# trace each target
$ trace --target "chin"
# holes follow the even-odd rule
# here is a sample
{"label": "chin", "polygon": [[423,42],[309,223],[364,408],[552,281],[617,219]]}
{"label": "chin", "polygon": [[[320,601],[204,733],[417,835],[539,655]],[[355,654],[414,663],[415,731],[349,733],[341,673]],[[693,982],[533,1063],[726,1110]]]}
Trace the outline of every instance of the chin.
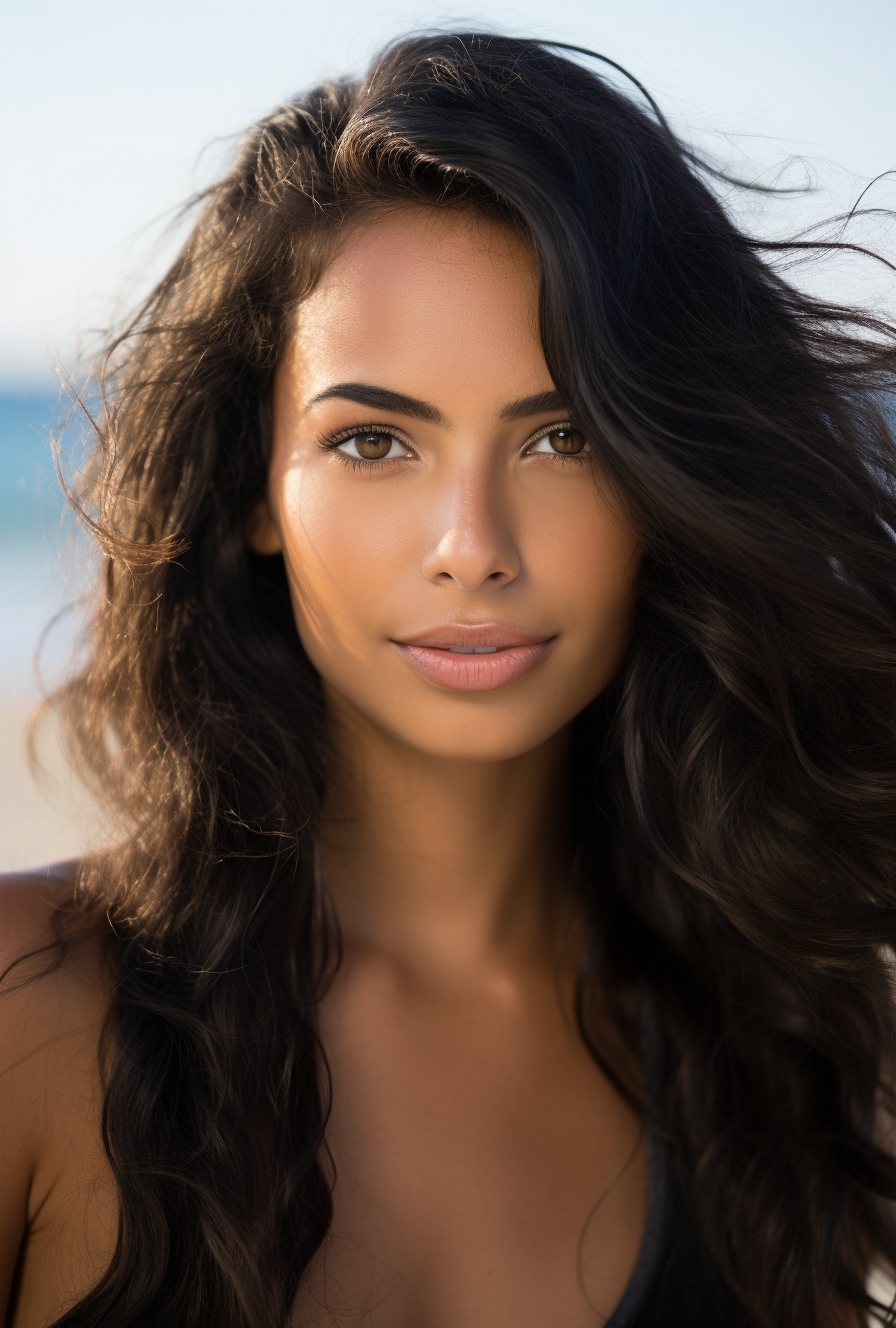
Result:
{"label": "chin", "polygon": [[428,688],[423,696],[419,685],[383,687],[375,692],[357,687],[355,675],[335,679],[322,676],[332,718],[355,729],[358,724],[426,757],[453,761],[489,763],[511,760],[536,750],[566,729],[602,688],[575,686],[572,680],[552,679],[550,686],[499,689],[491,692],[441,692]]}
{"label": "chin", "polygon": [[461,716],[440,717],[432,715],[417,723],[409,723],[406,717],[392,722],[371,716],[371,720],[404,745],[430,758],[470,762],[489,763],[515,759],[539,748],[567,726],[575,716],[562,716],[546,721],[544,716],[516,716],[516,722],[509,722],[507,714],[495,716],[467,712]]}

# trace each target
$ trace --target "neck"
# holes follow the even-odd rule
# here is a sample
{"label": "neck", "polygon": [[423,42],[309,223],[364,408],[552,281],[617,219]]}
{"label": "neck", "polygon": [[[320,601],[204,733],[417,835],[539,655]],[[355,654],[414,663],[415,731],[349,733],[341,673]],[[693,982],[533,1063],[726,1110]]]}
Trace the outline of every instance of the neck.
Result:
{"label": "neck", "polygon": [[512,758],[487,762],[440,758],[414,750],[383,732],[337,698],[330,704],[335,748],[332,783],[325,810],[321,847],[324,875],[347,946],[376,949],[411,967],[462,969],[489,959],[536,961],[551,953],[570,855],[567,805],[569,730],[563,730],[537,749]]}

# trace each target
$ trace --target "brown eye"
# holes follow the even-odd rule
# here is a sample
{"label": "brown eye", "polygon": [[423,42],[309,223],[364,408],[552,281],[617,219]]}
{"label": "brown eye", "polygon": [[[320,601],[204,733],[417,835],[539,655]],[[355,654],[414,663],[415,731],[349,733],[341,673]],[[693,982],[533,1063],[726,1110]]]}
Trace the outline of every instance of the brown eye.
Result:
{"label": "brown eye", "polygon": [[566,454],[574,454],[580,452],[584,446],[584,439],[579,431],[571,428],[557,430],[548,435],[551,447],[556,452]]}
{"label": "brown eye", "polygon": [[570,426],[563,426],[554,429],[544,435],[530,448],[530,452],[543,453],[553,453],[563,455],[576,455],[582,453],[585,448],[585,439],[580,431]]}
{"label": "brown eye", "polygon": [[387,459],[395,459],[403,455],[408,455],[408,449],[392,434],[369,431],[363,431],[343,440],[338,446],[338,450],[349,456],[369,461],[377,461]]}
{"label": "brown eye", "polygon": [[391,445],[391,440],[388,436],[380,434],[367,434],[356,438],[356,446],[359,453],[367,459],[374,460],[381,459],[389,452]]}

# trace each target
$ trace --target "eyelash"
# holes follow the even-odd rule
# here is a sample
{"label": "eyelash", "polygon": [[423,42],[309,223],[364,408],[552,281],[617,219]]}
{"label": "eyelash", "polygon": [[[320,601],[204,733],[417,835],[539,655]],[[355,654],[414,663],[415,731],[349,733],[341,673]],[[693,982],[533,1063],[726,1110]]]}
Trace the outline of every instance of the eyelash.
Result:
{"label": "eyelash", "polygon": [[[570,430],[582,433],[569,419],[564,421],[554,422],[531,437],[524,445],[523,454],[538,443],[552,434],[565,430]],[[557,461],[582,465],[590,463],[592,458],[592,450],[587,438],[583,438],[583,447],[581,452],[572,454],[565,454],[557,452],[551,453],[552,457]],[[548,455],[546,452],[539,455]]]}
{"label": "eyelash", "polygon": [[[373,434],[393,438],[413,452],[412,447],[399,430],[379,424],[371,425],[357,425],[334,434],[321,436],[318,443],[326,450],[335,452],[343,463],[358,471],[365,472],[386,467],[412,458],[379,459],[361,460],[339,451],[340,445],[352,438],[364,434]],[[553,423],[527,440],[522,449],[522,455],[552,433],[577,427],[567,420]],[[568,463],[583,464],[591,460],[590,446],[587,441],[581,453],[573,454],[553,453],[554,459]]]}
{"label": "eyelash", "polygon": [[340,444],[363,434],[373,434],[396,439],[401,445],[413,450],[400,431],[394,428],[381,425],[361,425],[342,430],[335,434],[320,437],[320,444],[326,450],[335,452],[343,463],[358,471],[368,472],[372,469],[380,469],[411,458],[401,458],[373,460],[362,460],[338,451]]}

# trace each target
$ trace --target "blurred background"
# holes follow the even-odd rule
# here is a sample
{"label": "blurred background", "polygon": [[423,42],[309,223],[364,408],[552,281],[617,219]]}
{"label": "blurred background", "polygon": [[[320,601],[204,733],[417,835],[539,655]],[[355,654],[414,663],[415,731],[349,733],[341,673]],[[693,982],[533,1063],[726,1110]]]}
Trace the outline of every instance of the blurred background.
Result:
{"label": "blurred background", "polygon": [[[5,10],[2,64],[2,160],[0,385],[0,870],[75,855],[104,832],[102,819],[67,771],[51,725],[40,740],[43,777],[35,781],[26,760],[23,732],[40,694],[33,667],[38,638],[53,619],[41,653],[45,686],[59,681],[78,628],[77,600],[90,578],[90,548],[62,518],[64,505],[54,473],[51,432],[66,452],[77,451],[80,426],[70,420],[59,378],[90,361],[102,329],[141,296],[170,260],[183,233],[176,220],[178,204],[219,173],[241,129],[279,101],[324,77],[362,71],[373,53],[395,35],[427,28],[487,28],[588,46],[623,64],[650,89],[678,130],[703,152],[744,178],[799,191],[770,201],[727,191],[727,203],[755,233],[790,235],[852,206],[872,180],[862,206],[896,207],[896,110],[896,4],[891,0],[755,0],[749,5],[720,0],[518,0],[513,6],[485,1],[465,11],[378,0],[252,0],[157,0],[152,6],[106,0],[34,0]],[[793,279],[894,315],[893,275],[858,259],[798,269]],[[860,222],[862,239],[896,259],[893,229],[880,212]]]}

